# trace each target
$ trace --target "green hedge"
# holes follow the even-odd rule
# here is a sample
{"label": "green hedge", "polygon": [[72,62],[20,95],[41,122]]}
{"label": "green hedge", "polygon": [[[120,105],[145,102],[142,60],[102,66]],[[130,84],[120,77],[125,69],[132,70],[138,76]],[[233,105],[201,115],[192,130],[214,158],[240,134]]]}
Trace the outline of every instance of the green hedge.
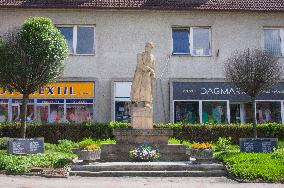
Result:
{"label": "green hedge", "polygon": [[[164,127],[173,129],[174,133],[174,137],[175,137],[181,140],[186,140],[198,142],[209,142],[211,141],[216,142],[219,137],[231,137],[233,143],[238,144],[239,142],[239,138],[253,137],[253,129],[252,124],[160,124],[155,127]],[[258,137],[275,137],[280,139],[284,139],[284,124],[268,123],[270,124],[261,124],[257,125]]]}
{"label": "green hedge", "polygon": [[[53,143],[57,143],[57,140],[68,139],[75,141],[83,140],[83,138],[90,137],[94,139],[99,139],[114,138],[112,133],[114,128],[126,128],[130,126],[124,123],[107,123],[87,122],[89,123],[75,124],[47,124],[43,125],[35,123],[27,125],[27,137],[44,137],[46,142]],[[172,136],[182,140],[188,140],[192,142],[200,142],[217,141],[219,137],[231,137],[233,142],[234,143],[238,143],[238,139],[242,137],[253,137],[253,129],[251,124],[227,124],[229,125],[212,124],[156,124],[155,128],[169,128],[173,129],[174,135]],[[261,124],[257,126],[258,133],[259,137],[275,137],[280,139],[284,139],[284,124],[269,123],[271,124]],[[18,123],[2,123],[0,126],[0,137],[20,137],[20,127]]]}

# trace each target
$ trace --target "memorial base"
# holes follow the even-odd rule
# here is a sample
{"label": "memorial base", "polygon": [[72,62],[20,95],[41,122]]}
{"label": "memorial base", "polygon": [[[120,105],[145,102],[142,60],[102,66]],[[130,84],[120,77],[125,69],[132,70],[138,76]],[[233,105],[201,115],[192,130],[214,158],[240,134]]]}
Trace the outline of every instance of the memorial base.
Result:
{"label": "memorial base", "polygon": [[101,155],[101,160],[104,161],[131,161],[129,155],[129,151],[134,149],[136,147],[141,145],[145,143],[150,145],[154,145],[157,149],[160,154],[158,161],[184,161],[188,160],[188,155],[186,155],[186,149],[183,145],[179,144],[176,145],[172,144],[168,144],[168,140],[173,134],[172,130],[168,129],[115,129],[114,133],[117,143],[118,144],[108,144],[102,145],[101,150],[102,150]]}

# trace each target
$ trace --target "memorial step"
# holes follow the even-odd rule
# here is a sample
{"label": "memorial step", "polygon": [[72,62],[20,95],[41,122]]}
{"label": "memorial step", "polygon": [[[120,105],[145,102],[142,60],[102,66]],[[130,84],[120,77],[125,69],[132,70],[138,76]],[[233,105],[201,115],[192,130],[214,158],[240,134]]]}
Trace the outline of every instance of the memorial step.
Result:
{"label": "memorial step", "polygon": [[72,166],[72,170],[75,171],[90,171],[94,172],[99,171],[147,171],[151,170],[158,171],[171,171],[192,170],[200,171],[219,170],[224,170],[225,168],[222,164],[214,163],[200,163],[194,164],[190,162],[106,162],[104,163],[99,163],[87,165],[80,165],[76,164]]}
{"label": "memorial step", "polygon": [[142,176],[146,177],[149,176],[182,177],[215,177],[226,176],[227,172],[225,168],[222,164],[210,162],[197,163],[195,164],[187,161],[185,162],[113,162],[97,163],[86,165],[82,165],[78,164],[72,165],[71,169],[70,176],[101,177],[108,177],[115,176],[113,177],[126,176]]}
{"label": "memorial step", "polygon": [[209,171],[101,171],[97,172],[83,171],[72,171],[68,174],[71,176],[94,177],[123,177],[127,176],[138,177],[219,177],[226,176],[227,172],[224,170],[211,170]]}

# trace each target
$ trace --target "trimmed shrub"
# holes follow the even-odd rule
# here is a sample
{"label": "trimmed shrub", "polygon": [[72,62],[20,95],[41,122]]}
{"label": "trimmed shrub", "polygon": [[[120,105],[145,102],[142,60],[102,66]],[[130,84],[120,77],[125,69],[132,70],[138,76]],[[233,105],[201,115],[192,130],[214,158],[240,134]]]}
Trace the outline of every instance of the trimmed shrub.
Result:
{"label": "trimmed shrub", "polygon": [[[66,139],[74,141],[80,141],[85,138],[91,138],[95,140],[101,140],[109,138],[114,139],[113,130],[117,128],[131,128],[127,123],[120,123],[112,122],[108,123],[86,122],[87,123],[75,124],[44,124],[32,123],[27,126],[27,137],[45,137],[45,142],[56,143],[60,140]],[[192,142],[216,142],[219,137],[231,137],[232,143],[237,144],[239,143],[239,138],[244,138],[253,137],[253,128],[251,124],[184,124],[179,123],[175,124],[156,124],[154,128],[168,128],[172,129],[174,133],[172,136],[180,140],[186,140]],[[275,137],[280,139],[284,138],[284,124],[268,123],[270,124],[261,124],[257,125],[258,136],[266,138],[271,137]],[[20,137],[20,127],[18,123],[2,123],[0,126],[0,137],[9,137],[13,138]]]}

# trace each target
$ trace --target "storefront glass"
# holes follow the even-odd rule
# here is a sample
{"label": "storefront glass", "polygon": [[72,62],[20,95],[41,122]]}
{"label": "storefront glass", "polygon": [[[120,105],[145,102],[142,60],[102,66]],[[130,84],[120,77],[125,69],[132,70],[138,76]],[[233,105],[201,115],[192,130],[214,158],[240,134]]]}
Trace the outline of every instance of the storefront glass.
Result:
{"label": "storefront glass", "polygon": [[114,85],[114,94],[115,92],[114,101],[114,121],[119,122],[130,122],[131,117],[130,112],[130,103],[131,105],[130,98],[131,86],[131,82],[115,82]]}
{"label": "storefront glass", "polygon": [[227,102],[219,101],[203,101],[202,104],[202,122],[205,123],[227,123]]}
{"label": "storefront glass", "polygon": [[115,101],[115,121],[118,122],[130,122],[130,103],[131,105],[130,101]]}
{"label": "storefront glass", "polygon": [[[12,106],[12,121],[20,121],[20,113],[22,105],[19,103],[13,103]],[[26,121],[29,122],[35,121],[34,120],[34,104],[28,104],[27,106],[27,110]]]}
{"label": "storefront glass", "polygon": [[200,123],[199,112],[199,102],[197,101],[175,101],[174,106],[175,110],[174,119],[175,122],[195,123]]}
{"label": "storefront glass", "polygon": [[260,101],[261,102],[256,102],[256,113],[257,123],[265,123],[274,122],[281,123],[281,104],[280,102]]}
{"label": "storefront glass", "polygon": [[48,123],[48,118],[49,110],[48,112],[49,106],[50,105],[38,105],[37,108],[37,116],[36,120],[41,123]]}
{"label": "storefront glass", "polygon": [[4,122],[8,121],[8,104],[0,104],[0,122]]}
{"label": "storefront glass", "polygon": [[62,104],[51,104],[50,107],[50,118],[49,122],[52,123],[63,123],[64,121],[64,105]]}
{"label": "storefront glass", "polygon": [[70,123],[77,123],[91,121],[93,120],[93,105],[91,104],[67,104],[66,107],[66,121]]}

